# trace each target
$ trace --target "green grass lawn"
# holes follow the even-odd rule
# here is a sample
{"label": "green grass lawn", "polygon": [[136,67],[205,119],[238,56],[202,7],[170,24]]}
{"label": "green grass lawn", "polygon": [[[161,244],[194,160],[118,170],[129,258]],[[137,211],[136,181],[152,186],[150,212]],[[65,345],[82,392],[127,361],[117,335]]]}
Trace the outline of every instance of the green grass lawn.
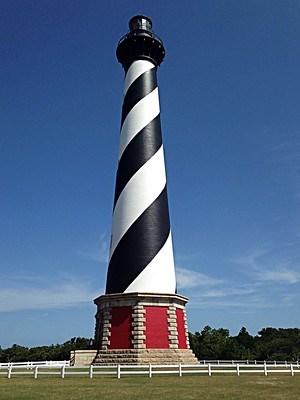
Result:
{"label": "green grass lawn", "polygon": [[54,376],[50,377],[43,376],[37,379],[29,377],[14,377],[10,379],[0,376],[0,400],[50,400],[54,399],[59,400],[89,400],[93,399],[110,400],[182,400],[198,399],[203,400],[234,399],[245,400],[265,400],[269,399],[300,400],[300,374],[293,376],[276,374],[269,376],[248,375],[238,376],[219,375],[211,376],[185,376],[181,378],[177,376],[155,376],[151,378],[141,376],[133,377],[123,377],[119,380],[114,377],[98,376],[92,379],[85,377],[67,377],[63,379]]}

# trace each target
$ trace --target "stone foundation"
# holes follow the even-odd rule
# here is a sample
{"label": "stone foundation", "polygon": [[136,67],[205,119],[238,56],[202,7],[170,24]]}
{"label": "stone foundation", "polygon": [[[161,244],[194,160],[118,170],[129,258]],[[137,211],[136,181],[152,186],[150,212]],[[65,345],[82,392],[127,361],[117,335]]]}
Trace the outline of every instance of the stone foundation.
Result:
{"label": "stone foundation", "polygon": [[76,351],[71,351],[70,356],[70,365],[73,366],[87,366],[92,364],[97,354],[97,350],[74,350]]}
{"label": "stone foundation", "polygon": [[99,350],[92,364],[146,364],[150,363],[157,364],[192,364],[199,363],[190,349],[189,342],[185,308],[188,298],[175,294],[139,293],[124,293],[104,295],[94,300],[97,308],[94,347]]}
{"label": "stone foundation", "polygon": [[192,351],[189,349],[182,350],[178,349],[159,349],[137,350],[99,350],[96,357],[93,362],[94,365],[115,365],[119,364],[134,365],[157,364],[157,365],[192,364],[194,365],[199,363]]}

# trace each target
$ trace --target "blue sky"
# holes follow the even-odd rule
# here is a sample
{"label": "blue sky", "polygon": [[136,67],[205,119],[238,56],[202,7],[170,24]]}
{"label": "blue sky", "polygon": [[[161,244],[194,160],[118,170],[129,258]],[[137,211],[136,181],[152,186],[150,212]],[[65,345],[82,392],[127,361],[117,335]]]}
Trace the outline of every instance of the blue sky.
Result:
{"label": "blue sky", "polygon": [[4,348],[16,343],[28,346],[61,343],[75,336],[93,337],[94,328],[94,298],[104,293],[117,156],[124,72],[114,56],[118,40],[126,33],[129,19],[136,14],[145,14],[152,19],[155,33],[163,39],[167,56],[158,71],[163,134],[166,156],[169,201],[179,293],[189,297],[188,318],[190,331],[201,330],[205,325],[228,328],[233,336],[245,325],[252,335],[264,327],[299,327],[300,273],[300,109],[300,2],[291,0],[279,1],[136,1],[2,0],[0,6],[1,59],[0,122],[0,345]]}

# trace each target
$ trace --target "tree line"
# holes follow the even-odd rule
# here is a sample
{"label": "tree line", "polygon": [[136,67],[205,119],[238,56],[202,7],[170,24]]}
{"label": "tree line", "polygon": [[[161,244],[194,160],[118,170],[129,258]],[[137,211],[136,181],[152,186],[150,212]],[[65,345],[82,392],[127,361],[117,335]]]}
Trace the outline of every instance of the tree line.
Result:
{"label": "tree line", "polygon": [[[263,360],[270,361],[274,360],[279,361],[300,361],[300,329],[296,328],[291,328],[287,329],[281,328],[278,329],[269,327],[261,329],[256,336],[250,335],[245,327],[242,327],[237,336],[230,336],[229,330],[224,328],[214,329],[209,326],[205,326],[201,332],[189,333],[190,344],[194,353],[199,360]],[[0,348],[0,362],[4,363],[9,362],[48,360],[69,360],[71,350],[87,349],[91,349],[91,339],[75,337],[62,344],[58,344],[47,346],[41,346],[30,348],[15,344],[12,347],[4,349]]]}
{"label": "tree line", "polygon": [[53,360],[57,361],[70,360],[70,351],[82,349],[84,350],[90,348],[90,339],[78,337],[75,337],[62,344],[58,344],[47,346],[41,346],[30,348],[15,344],[12,345],[12,347],[4,349],[0,348],[0,363],[16,362],[27,361],[48,361]]}
{"label": "tree line", "polygon": [[263,329],[255,336],[250,335],[245,327],[242,327],[237,336],[229,336],[229,330],[224,328],[214,329],[209,326],[205,326],[201,332],[189,333],[191,347],[197,358],[201,360],[255,360],[278,361],[299,361],[300,357],[300,329],[297,328],[279,329],[268,327]]}

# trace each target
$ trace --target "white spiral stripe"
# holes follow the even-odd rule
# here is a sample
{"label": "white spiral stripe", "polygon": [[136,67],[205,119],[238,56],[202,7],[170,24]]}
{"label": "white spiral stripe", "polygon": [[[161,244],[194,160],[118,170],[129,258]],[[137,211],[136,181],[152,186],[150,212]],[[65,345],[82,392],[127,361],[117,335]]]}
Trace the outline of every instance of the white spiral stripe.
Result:
{"label": "white spiral stripe", "polygon": [[153,63],[149,61],[145,60],[137,60],[132,63],[126,74],[124,84],[124,96],[125,96],[129,88],[136,79],[145,72],[155,67]]}
{"label": "white spiral stripe", "polygon": [[110,259],[120,240],[129,228],[146,209],[150,206],[163,190],[166,184],[166,178],[164,160],[163,146],[161,146],[159,150],[137,171],[129,181],[121,193],[115,207],[113,216],[112,231],[110,254]]}
{"label": "white spiral stripe", "polygon": [[171,231],[169,236],[163,247],[146,267],[126,289],[124,292],[140,292],[163,293],[174,293],[176,286],[176,280],[174,264]]}
{"label": "white spiral stripe", "polygon": [[122,126],[120,137],[119,154],[119,161],[125,149],[131,140],[149,123],[160,113],[158,91],[158,87],[149,94],[139,101],[131,110],[127,116]]}

